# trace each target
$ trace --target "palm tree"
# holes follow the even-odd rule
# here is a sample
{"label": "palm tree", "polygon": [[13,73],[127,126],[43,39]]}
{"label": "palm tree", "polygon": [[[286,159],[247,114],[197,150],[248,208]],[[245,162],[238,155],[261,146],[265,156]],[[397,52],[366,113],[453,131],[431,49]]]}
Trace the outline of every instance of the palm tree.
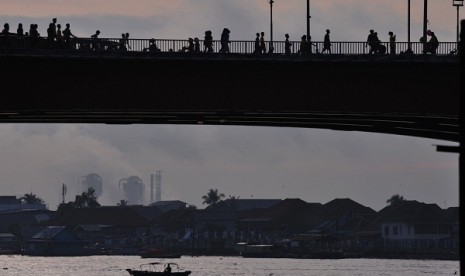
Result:
{"label": "palm tree", "polygon": [[391,198],[390,198],[385,202],[387,203],[391,206],[395,205],[403,201],[405,201],[404,197],[398,194],[391,196]]}
{"label": "palm tree", "polygon": [[207,195],[202,196],[203,202],[203,204],[206,204],[210,206],[220,201],[222,197],[223,199],[225,196],[223,193],[219,194],[217,189],[210,189]]}

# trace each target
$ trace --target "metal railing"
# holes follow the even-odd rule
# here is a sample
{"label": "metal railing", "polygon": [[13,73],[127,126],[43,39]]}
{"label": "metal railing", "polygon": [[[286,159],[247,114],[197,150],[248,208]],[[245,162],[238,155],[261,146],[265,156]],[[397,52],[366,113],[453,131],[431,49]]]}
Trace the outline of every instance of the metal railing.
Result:
{"label": "metal railing", "polygon": [[[93,51],[105,52],[114,51],[141,52],[150,52],[151,39],[130,39],[122,40],[118,38],[100,38],[96,39],[86,38],[75,38],[71,39],[71,43],[67,45],[62,41],[49,41],[47,38],[19,37],[12,35],[10,36],[0,36],[0,49],[51,49],[58,50]],[[331,43],[331,54],[336,55],[362,55],[370,53],[370,46],[365,42],[346,42],[336,41]],[[154,43],[161,52],[189,52],[189,41],[176,39],[155,39]],[[228,43],[230,53],[243,54],[253,54],[255,50],[255,41],[240,41],[236,40]],[[412,54],[423,54],[424,44],[420,42],[411,42],[410,45],[406,42],[395,42],[395,54],[400,54],[405,53],[410,48]],[[440,42],[435,55],[446,55],[457,54],[458,42]],[[274,54],[285,54],[285,41],[273,41]],[[324,45],[323,41],[312,41],[311,54],[320,53]],[[299,54],[301,41],[292,41],[291,54]],[[218,53],[221,48],[221,41],[216,40],[212,42],[213,53]],[[381,42],[386,54],[390,53],[390,47],[389,42]],[[205,52],[204,41],[200,39],[200,52]],[[266,49],[268,52],[270,42],[266,41]],[[327,50],[324,54],[330,54]]]}

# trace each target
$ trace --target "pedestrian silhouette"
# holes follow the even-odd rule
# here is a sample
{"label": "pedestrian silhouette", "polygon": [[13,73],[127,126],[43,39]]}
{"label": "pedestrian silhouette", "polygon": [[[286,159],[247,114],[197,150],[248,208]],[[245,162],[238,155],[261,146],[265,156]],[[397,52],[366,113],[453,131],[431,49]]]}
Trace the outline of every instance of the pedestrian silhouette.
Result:
{"label": "pedestrian silhouette", "polygon": [[370,30],[369,32],[370,32],[367,38],[367,41],[365,47],[367,47],[367,45],[370,47],[369,52],[369,54],[371,54],[375,53],[375,48],[374,50],[375,44],[375,35],[374,30]]}
{"label": "pedestrian silhouette", "polygon": [[189,38],[188,41],[189,43],[187,49],[188,52],[194,52],[195,47],[194,42],[195,41],[191,38]]}
{"label": "pedestrian silhouette", "polygon": [[[318,46],[317,45],[312,43],[311,40],[311,36],[308,36],[307,38],[306,49],[308,54],[312,54],[312,46]],[[318,48],[316,47],[316,53],[318,53]]]}
{"label": "pedestrian silhouette", "polygon": [[29,33],[30,39],[30,43],[32,48],[34,48],[38,47],[39,39],[40,35],[38,31],[38,25],[36,24],[31,24],[30,27]]}
{"label": "pedestrian silhouette", "polygon": [[23,46],[24,48],[24,32],[22,23],[20,23],[18,24],[17,33],[17,39],[18,47],[22,48]]}
{"label": "pedestrian silhouette", "polygon": [[24,36],[24,32],[22,23],[19,23],[18,26],[17,31],[17,35],[18,37],[22,37]]}
{"label": "pedestrian silhouette", "polygon": [[437,53],[437,49],[439,46],[439,42],[434,32],[429,31],[428,30],[427,35],[431,36],[430,40],[426,43],[427,48],[426,46],[427,52],[428,52],[435,55]]}
{"label": "pedestrian silhouette", "polygon": [[57,44],[59,48],[62,48],[63,46],[62,37],[61,24],[57,24],[56,39]]}
{"label": "pedestrian silhouette", "polygon": [[219,52],[222,53],[228,53],[230,52],[229,47],[229,43],[230,43],[229,39],[230,35],[230,31],[228,28],[224,28],[221,37],[221,48]]}
{"label": "pedestrian silhouette", "polygon": [[261,52],[260,41],[260,33],[256,33],[256,37],[254,47],[254,53],[259,53]]}
{"label": "pedestrian silhouette", "polygon": [[266,53],[266,48],[264,36],[264,32],[261,32],[260,35],[259,53]]}
{"label": "pedestrian silhouette", "polygon": [[63,34],[64,46],[66,49],[70,49],[72,48],[71,41],[71,37],[76,38],[76,37],[71,31],[69,22],[68,24],[67,22],[66,27],[63,31]]}
{"label": "pedestrian silhouette", "polygon": [[53,27],[53,23],[50,23],[48,28],[47,31],[47,44],[50,49],[53,46],[55,37],[56,35],[56,29],[54,33]]}
{"label": "pedestrian silhouette", "polygon": [[395,55],[396,53],[396,34],[395,36],[391,30],[388,34],[389,34],[389,41],[390,53],[391,55]]}
{"label": "pedestrian silhouette", "polygon": [[209,30],[205,32],[204,43],[204,52],[208,52],[209,53],[213,52],[213,43],[212,32]]}
{"label": "pedestrian silhouette", "polygon": [[10,43],[10,41],[9,34],[10,36],[9,28],[9,24],[7,23],[5,23],[2,32],[0,34],[0,47],[3,47],[8,48]]}
{"label": "pedestrian silhouette", "polygon": [[143,51],[155,52],[159,52],[161,51],[157,46],[155,42],[156,42],[154,38],[153,38],[149,40],[149,46],[148,48],[144,48]]}
{"label": "pedestrian silhouette", "polygon": [[7,23],[4,24],[4,29],[2,30],[1,35],[8,36],[6,35],[10,35],[9,28],[9,24]]}
{"label": "pedestrian silhouette", "polygon": [[326,31],[325,37],[324,35],[323,49],[321,53],[325,53],[323,52],[328,51],[330,55],[331,53],[331,46],[330,35],[330,31],[328,28]]}
{"label": "pedestrian silhouette", "polygon": [[308,54],[307,53],[307,39],[306,35],[303,35],[301,38],[299,53],[302,55]]}
{"label": "pedestrian silhouette", "polygon": [[194,52],[198,52],[196,53],[200,52],[200,45],[199,38],[195,37],[194,40]]}
{"label": "pedestrian silhouette", "polygon": [[91,46],[91,50],[93,50],[97,51],[101,49],[98,36],[100,35],[100,31],[98,29],[95,34],[91,35],[91,39],[92,41]]}
{"label": "pedestrian silhouette", "polygon": [[285,34],[285,54],[287,55],[291,55],[291,50],[292,44],[289,40],[289,34]]}
{"label": "pedestrian silhouette", "polygon": [[53,18],[50,26],[49,26],[51,29],[51,35],[53,39],[54,40],[55,40],[57,33],[57,18]]}
{"label": "pedestrian silhouette", "polygon": [[379,40],[378,35],[378,33],[376,32],[374,32],[373,37],[373,43],[374,53],[378,53],[380,52],[381,40]]}

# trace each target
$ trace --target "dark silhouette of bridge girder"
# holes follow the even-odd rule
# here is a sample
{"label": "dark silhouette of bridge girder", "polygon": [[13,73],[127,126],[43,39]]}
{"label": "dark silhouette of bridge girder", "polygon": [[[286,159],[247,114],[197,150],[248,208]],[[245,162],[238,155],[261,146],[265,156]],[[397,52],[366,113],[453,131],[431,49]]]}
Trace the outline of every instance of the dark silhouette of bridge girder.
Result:
{"label": "dark silhouette of bridge girder", "polygon": [[87,56],[0,56],[3,84],[0,105],[0,122],[57,123],[161,124],[199,124],[318,128],[339,130],[387,133],[459,142],[459,60],[432,56],[409,58],[382,58],[371,56],[334,59],[311,58],[305,59],[236,56],[232,55],[192,56],[174,54],[170,56],[156,57],[107,56],[103,55]]}

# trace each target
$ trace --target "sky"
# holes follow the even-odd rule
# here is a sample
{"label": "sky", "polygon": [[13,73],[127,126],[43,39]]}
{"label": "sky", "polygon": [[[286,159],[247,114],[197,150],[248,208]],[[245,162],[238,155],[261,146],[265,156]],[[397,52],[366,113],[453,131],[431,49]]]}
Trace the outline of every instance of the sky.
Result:
{"label": "sky", "polygon": [[[243,199],[254,198],[300,198],[308,202],[327,202],[337,198],[350,198],[377,211],[383,208],[391,195],[400,194],[408,199],[437,204],[443,208],[458,205],[458,154],[436,152],[435,145],[455,145],[451,142],[383,134],[310,129],[230,126],[139,125],[31,124],[0,124],[0,194],[20,196],[32,192],[45,200],[53,211],[61,201],[61,187],[64,182],[68,187],[66,201],[74,200],[74,196],[83,191],[78,178],[95,172],[103,178],[103,193],[98,200],[105,205],[114,205],[125,197],[118,184],[121,179],[134,175],[140,177],[145,185],[144,204],[149,203],[150,174],[162,170],[162,200],[181,200],[204,209],[201,197],[213,188],[228,196],[238,196]],[[214,39],[218,39],[224,27],[231,29],[231,40],[253,40],[257,31],[269,32],[269,4],[267,0],[157,0],[0,0],[0,22],[8,22],[13,32],[19,22],[26,26],[37,22],[40,34],[46,34],[46,27],[54,16],[63,25],[70,22],[73,34],[86,38],[99,29],[102,37],[119,37],[121,33],[129,32],[133,38],[148,38],[183,39],[197,36],[202,38],[205,30],[212,30]],[[336,41],[365,41],[370,28],[378,31],[381,40],[387,40],[389,30],[397,34],[397,41],[407,41],[407,0],[311,0],[311,29],[313,40],[322,40],[326,29],[331,29],[331,40]],[[275,41],[287,33],[295,40],[305,33],[306,0],[276,0],[273,8]],[[451,1],[429,0],[429,28],[436,33],[440,41],[455,41],[456,11]],[[423,0],[412,0],[412,41],[417,41],[422,31]]]}

